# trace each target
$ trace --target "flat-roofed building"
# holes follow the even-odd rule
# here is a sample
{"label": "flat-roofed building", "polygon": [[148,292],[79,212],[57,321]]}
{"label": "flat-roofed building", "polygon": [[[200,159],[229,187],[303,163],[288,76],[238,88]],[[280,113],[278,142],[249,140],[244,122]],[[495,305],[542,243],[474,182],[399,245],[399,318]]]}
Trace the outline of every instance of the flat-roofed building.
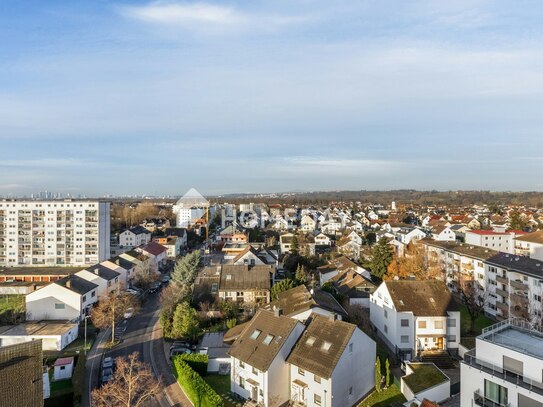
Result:
{"label": "flat-roofed building", "polygon": [[18,267],[37,266],[82,266],[97,263],[107,259],[110,255],[110,202],[68,200],[60,201],[34,201],[14,200],[12,201],[0,201],[0,266]]}
{"label": "flat-roofed building", "polygon": [[484,329],[481,335],[476,338],[476,347],[465,355],[461,367],[461,407],[475,406],[543,407],[543,382],[542,378],[543,364],[543,333],[540,325],[534,325],[518,319],[508,319]]}

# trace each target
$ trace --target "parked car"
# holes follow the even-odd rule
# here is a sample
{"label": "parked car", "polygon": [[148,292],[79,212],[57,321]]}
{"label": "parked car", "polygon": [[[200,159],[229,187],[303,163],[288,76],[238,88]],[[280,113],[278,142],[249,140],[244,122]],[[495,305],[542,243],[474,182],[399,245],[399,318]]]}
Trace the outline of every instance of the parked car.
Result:
{"label": "parked car", "polygon": [[131,306],[130,308],[128,308],[124,314],[124,318],[127,319],[131,318],[133,316],[134,310]]}
{"label": "parked car", "polygon": [[132,295],[138,296],[142,294],[137,290],[129,288],[125,290],[127,291],[126,292]]}
{"label": "parked car", "polygon": [[187,348],[193,350],[197,349],[196,348],[196,346],[189,343],[190,342],[182,341],[174,341],[170,346],[170,350],[174,348]]}
{"label": "parked car", "polygon": [[112,357],[105,357],[103,360],[102,365],[102,369],[111,368],[113,368],[114,361]]}
{"label": "parked car", "polygon": [[193,353],[190,349],[186,348],[174,348],[170,350],[170,359],[174,358],[173,357],[173,356],[181,354],[189,354]]}
{"label": "parked car", "polygon": [[162,278],[161,282],[164,284],[165,284],[169,283],[170,279],[170,276],[168,275],[164,275]]}
{"label": "parked car", "polygon": [[106,368],[102,370],[102,384],[104,384],[112,380],[113,378],[113,369],[111,368]]}

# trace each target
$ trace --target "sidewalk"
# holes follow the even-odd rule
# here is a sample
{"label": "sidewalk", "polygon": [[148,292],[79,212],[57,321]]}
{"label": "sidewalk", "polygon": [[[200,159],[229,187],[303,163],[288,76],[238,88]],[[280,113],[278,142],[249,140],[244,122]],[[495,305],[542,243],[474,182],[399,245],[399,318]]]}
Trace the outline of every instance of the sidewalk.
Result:
{"label": "sidewalk", "polygon": [[110,328],[105,330],[101,330],[94,342],[93,347],[88,351],[86,363],[85,386],[82,393],[82,400],[81,405],[84,407],[90,407],[90,393],[95,386],[100,367],[101,357],[104,350],[103,342],[105,338],[111,336],[111,332]]}

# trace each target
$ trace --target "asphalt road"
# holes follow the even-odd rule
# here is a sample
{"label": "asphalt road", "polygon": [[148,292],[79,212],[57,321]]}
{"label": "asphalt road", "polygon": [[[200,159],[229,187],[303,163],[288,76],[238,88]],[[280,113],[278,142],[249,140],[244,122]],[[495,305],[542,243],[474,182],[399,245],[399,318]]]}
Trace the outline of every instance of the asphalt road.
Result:
{"label": "asphalt road", "polygon": [[158,293],[150,295],[143,304],[139,313],[117,326],[125,332],[120,337],[121,343],[111,350],[104,349],[103,345],[111,338],[111,330],[101,332],[88,356],[87,365],[87,378],[83,402],[83,406],[89,406],[90,393],[92,389],[99,385],[102,355],[115,358],[120,356],[125,357],[134,352],[138,352],[140,360],[150,365],[156,377],[162,380],[164,392],[155,402],[149,404],[149,406],[191,406],[176,382],[165,354],[161,330],[158,323],[159,307]]}

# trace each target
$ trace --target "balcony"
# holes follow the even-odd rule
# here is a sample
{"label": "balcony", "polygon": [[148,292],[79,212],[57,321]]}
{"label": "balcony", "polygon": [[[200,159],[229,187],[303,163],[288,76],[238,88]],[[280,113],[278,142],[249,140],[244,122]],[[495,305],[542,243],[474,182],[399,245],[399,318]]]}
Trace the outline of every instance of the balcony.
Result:
{"label": "balcony", "polygon": [[510,283],[511,286],[517,290],[528,291],[528,286],[524,282],[517,280],[511,280]]}
{"label": "balcony", "polygon": [[504,311],[508,312],[509,310],[509,306],[506,304],[502,302],[496,301],[496,307],[501,310]]}
{"label": "balcony", "polygon": [[509,284],[509,280],[505,277],[498,275],[496,277],[496,281],[505,285]]}
{"label": "balcony", "polygon": [[511,302],[514,302],[522,304],[527,304],[529,300],[528,301],[528,296],[524,294],[521,294],[511,293],[510,298]]}
{"label": "balcony", "polygon": [[479,390],[475,392],[473,397],[475,405],[485,407],[505,407],[510,406],[510,403],[504,404],[497,403],[484,397],[485,396],[481,395]]}
{"label": "balcony", "polygon": [[[506,370],[501,367],[477,359],[475,351],[471,350],[465,354],[463,363],[482,372],[486,373],[501,379],[542,396],[543,396],[543,383],[533,380],[527,379],[520,375]],[[479,400],[484,399],[488,402],[492,402],[478,392],[474,393],[478,395]],[[505,406],[502,404],[479,404],[475,403],[480,406]],[[478,399],[474,397],[474,400]]]}
{"label": "balcony", "polygon": [[509,294],[508,293],[506,290],[501,290],[503,289],[496,288],[495,290],[496,294],[497,294],[505,298],[507,298]]}

